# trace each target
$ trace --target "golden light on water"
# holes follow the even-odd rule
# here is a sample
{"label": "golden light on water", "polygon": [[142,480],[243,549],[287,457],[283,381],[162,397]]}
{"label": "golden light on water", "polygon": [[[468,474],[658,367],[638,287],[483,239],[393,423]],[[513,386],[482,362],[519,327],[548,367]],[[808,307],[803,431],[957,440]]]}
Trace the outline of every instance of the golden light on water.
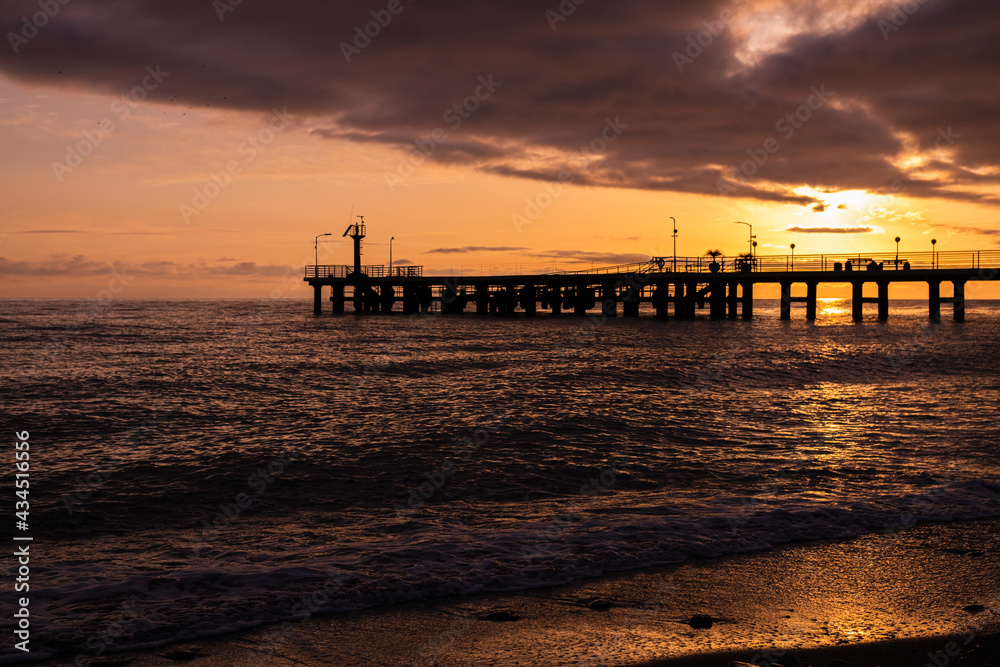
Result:
{"label": "golden light on water", "polygon": [[842,298],[831,297],[817,298],[817,307],[820,315],[825,316],[846,316],[851,314],[851,310],[850,303],[846,300]]}

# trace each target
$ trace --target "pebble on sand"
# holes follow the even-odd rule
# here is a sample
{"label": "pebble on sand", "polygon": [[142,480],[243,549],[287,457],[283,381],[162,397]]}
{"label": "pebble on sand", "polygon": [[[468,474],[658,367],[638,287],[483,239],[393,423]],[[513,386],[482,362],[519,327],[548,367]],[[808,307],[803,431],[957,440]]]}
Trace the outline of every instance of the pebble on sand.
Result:
{"label": "pebble on sand", "polygon": [[178,662],[185,662],[194,660],[205,656],[197,649],[192,650],[186,649],[180,649],[167,653],[159,655],[164,658]]}
{"label": "pebble on sand", "polygon": [[608,600],[601,598],[597,598],[587,602],[586,605],[589,608],[596,611],[604,611],[609,609],[614,606],[612,602]]}
{"label": "pebble on sand", "polygon": [[509,622],[521,620],[521,617],[508,611],[496,611],[479,617],[479,620],[498,622]]}
{"label": "pebble on sand", "polygon": [[688,624],[695,629],[707,629],[713,627],[714,620],[710,615],[700,614],[696,614],[689,619]]}

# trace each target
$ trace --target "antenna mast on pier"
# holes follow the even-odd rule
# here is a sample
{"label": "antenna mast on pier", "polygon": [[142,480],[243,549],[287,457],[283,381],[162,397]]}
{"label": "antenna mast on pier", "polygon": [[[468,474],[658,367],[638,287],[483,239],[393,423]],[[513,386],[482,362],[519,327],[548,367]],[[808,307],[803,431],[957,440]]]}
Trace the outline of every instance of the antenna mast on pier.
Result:
{"label": "antenna mast on pier", "polygon": [[361,267],[362,241],[366,234],[363,214],[357,216],[362,222],[349,225],[342,237],[350,236],[354,241],[354,273],[359,276],[361,275]]}

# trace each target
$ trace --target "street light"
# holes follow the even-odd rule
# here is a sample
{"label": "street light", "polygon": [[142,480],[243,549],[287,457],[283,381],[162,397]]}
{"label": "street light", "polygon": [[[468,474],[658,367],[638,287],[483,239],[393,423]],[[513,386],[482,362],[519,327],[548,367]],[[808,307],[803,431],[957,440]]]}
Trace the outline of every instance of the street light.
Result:
{"label": "street light", "polygon": [[392,258],[392,243],[394,239],[394,237],[390,237],[389,260],[389,271],[390,277],[392,274],[392,269],[393,265]]}
{"label": "street light", "polygon": [[748,225],[750,234],[749,239],[751,246],[751,252],[752,258],[754,255],[754,247],[756,246],[755,239],[756,238],[752,231],[752,224],[748,222],[738,221],[734,221],[734,224],[744,224]]}
{"label": "street light", "polygon": [[790,246],[791,250],[791,270],[794,270],[794,254],[795,244],[791,242]]}
{"label": "street light", "polygon": [[673,223],[673,232],[672,236],[673,240],[673,272],[676,273],[676,260],[677,256],[676,249],[676,241],[678,233],[676,226],[676,222],[675,218],[671,216],[670,218]]}
{"label": "street light", "polygon": [[[321,234],[316,236],[314,242],[315,257],[314,261],[316,266],[318,267],[318,238],[322,236],[331,236],[331,233]],[[316,269],[318,273],[318,268]]]}
{"label": "street light", "polygon": [[935,239],[931,239],[932,247],[932,269],[937,268],[936,255],[936,246],[937,240]]}
{"label": "street light", "polygon": [[901,239],[898,235],[895,239],[896,247],[895,266],[898,270],[899,264],[899,260],[898,256],[899,252],[899,244]]}

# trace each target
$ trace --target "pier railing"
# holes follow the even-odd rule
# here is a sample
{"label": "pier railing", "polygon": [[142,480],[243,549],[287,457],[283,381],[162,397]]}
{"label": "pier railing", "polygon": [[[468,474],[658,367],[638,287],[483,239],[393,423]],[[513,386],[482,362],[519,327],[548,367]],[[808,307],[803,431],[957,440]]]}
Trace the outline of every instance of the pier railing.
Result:
{"label": "pier railing", "polygon": [[[717,270],[722,273],[815,272],[837,272],[878,270],[885,271],[1000,268],[1000,249],[977,251],[901,252],[897,255],[895,251],[870,253],[759,255],[755,257],[721,257],[717,259],[708,256],[690,257],[653,257],[648,261],[553,272],[544,275],[574,275],[682,273],[711,273],[713,261],[718,263]],[[372,278],[418,278],[424,275],[424,266],[399,266],[369,265],[361,267],[363,273]],[[352,265],[307,265],[305,269],[304,279],[347,278],[355,271]],[[452,271],[444,275],[459,275]],[[495,273],[491,275],[509,275]]]}
{"label": "pier railing", "polygon": [[696,257],[653,257],[649,261],[577,270],[558,272],[554,275],[597,274],[652,273],[678,272],[689,273],[711,272],[711,263],[717,262],[719,272],[764,272],[869,270],[869,266],[883,270],[972,269],[987,268],[1000,268],[1000,250],[980,251],[903,252],[871,253],[760,255],[752,258],[738,257],[714,259],[708,256]]}
{"label": "pier railing", "polygon": [[[361,266],[362,273],[373,278],[396,277],[423,277],[423,266],[403,266],[389,267],[382,265]],[[355,271],[352,265],[306,265],[304,279],[346,278]]]}

